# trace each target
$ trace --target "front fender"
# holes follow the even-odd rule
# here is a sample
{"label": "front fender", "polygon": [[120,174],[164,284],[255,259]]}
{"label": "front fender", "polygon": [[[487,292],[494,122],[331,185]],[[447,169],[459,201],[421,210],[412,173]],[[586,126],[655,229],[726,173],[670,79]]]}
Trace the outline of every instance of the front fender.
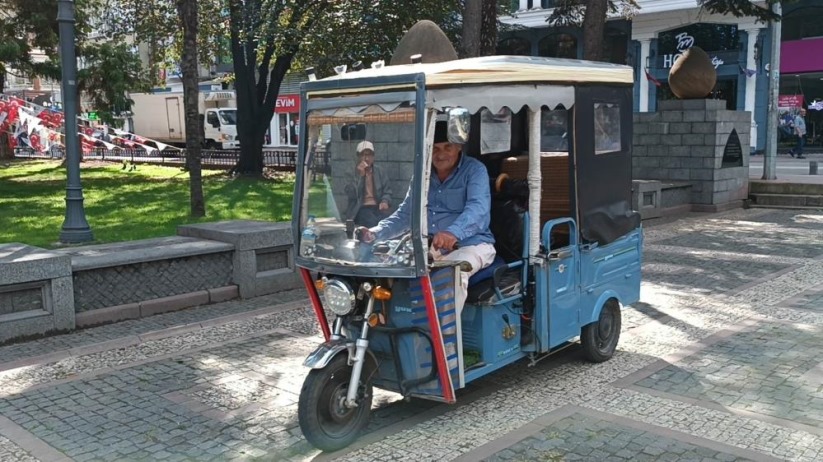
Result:
{"label": "front fender", "polygon": [[[322,369],[338,354],[349,349],[345,339],[339,339],[337,340],[330,340],[319,345],[313,352],[308,355],[303,364],[305,366],[314,369]],[[352,348],[355,346],[352,342]]]}
{"label": "front fender", "polygon": [[598,299],[594,306],[592,313],[592,317],[584,325],[598,321],[602,310],[607,301],[612,298],[617,300],[621,307],[623,307],[623,304],[621,298],[617,292],[613,290],[606,290]]}

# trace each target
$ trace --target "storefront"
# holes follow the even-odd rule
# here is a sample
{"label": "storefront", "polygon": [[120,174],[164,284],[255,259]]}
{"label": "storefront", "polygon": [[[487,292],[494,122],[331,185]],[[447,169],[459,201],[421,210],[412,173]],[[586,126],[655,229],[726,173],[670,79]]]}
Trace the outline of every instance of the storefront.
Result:
{"label": "storefront", "polygon": [[634,62],[636,74],[635,107],[638,112],[656,111],[659,101],[674,97],[668,87],[668,75],[673,65],[685,51],[694,46],[700,47],[709,55],[717,73],[717,83],[708,97],[725,100],[727,109],[747,111],[752,114],[751,131],[757,135],[750,138],[751,149],[762,149],[765,144],[765,132],[768,90],[768,72],[763,57],[768,56],[768,24],[758,22],[753,18],[738,18],[727,15],[714,15],[703,12],[691,2],[681,2],[676,5],[670,4],[668,9],[643,8],[632,22],[632,38],[634,42],[631,52],[638,57]]}
{"label": "storefront", "polygon": [[[781,122],[798,113],[801,107],[807,109],[806,121],[808,136],[808,141],[811,146],[823,146],[823,67],[823,27],[823,0],[805,0],[785,5],[782,31],[779,102],[778,107]],[[786,137],[780,141],[792,143],[791,137]]]}
{"label": "storefront", "polygon": [[[757,128],[765,126],[768,91],[768,76],[763,57],[768,55],[768,24],[749,18],[710,14],[702,10],[691,0],[672,0],[665,2],[643,1],[630,22],[615,14],[607,21],[604,36],[605,61],[629,65],[635,68],[635,110],[641,112],[656,111],[658,101],[674,97],[668,87],[668,74],[672,66],[689,47],[698,46],[709,53],[717,72],[717,83],[709,97],[725,100],[728,109],[751,111],[752,117],[752,147],[761,149],[765,144],[764,131]],[[566,58],[582,58],[582,34],[579,28],[550,26],[547,21],[551,13],[552,2],[519,0],[515,4],[516,14],[499,18],[503,23],[517,26],[514,30],[502,34],[497,53]]]}
{"label": "storefront", "polygon": [[727,104],[727,109],[734,110],[738,108],[738,93],[739,63],[741,59],[737,26],[700,23],[658,33],[657,52],[650,70],[661,76],[656,80],[661,84],[656,89],[656,101],[676,98],[672,93],[668,84],[668,74],[673,66],[691,46],[699,46],[707,52],[717,73],[717,83],[709,97],[715,99],[724,99]]}
{"label": "storefront", "polygon": [[294,94],[292,95],[282,95],[278,96],[274,110],[275,113],[270,125],[269,133],[267,136],[267,145],[272,146],[291,146],[296,147],[299,133],[300,123],[299,119],[300,101],[299,95]]}

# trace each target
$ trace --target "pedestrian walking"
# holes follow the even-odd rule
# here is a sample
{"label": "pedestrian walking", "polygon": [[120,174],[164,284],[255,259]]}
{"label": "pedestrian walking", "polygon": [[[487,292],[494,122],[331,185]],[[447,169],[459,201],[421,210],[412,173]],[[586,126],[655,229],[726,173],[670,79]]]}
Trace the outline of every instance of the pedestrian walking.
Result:
{"label": "pedestrian walking", "polygon": [[800,159],[804,159],[803,150],[805,145],[806,127],[805,121],[806,109],[801,108],[798,116],[795,117],[794,122],[794,130],[797,137],[798,137],[796,147],[789,151],[790,156]]}

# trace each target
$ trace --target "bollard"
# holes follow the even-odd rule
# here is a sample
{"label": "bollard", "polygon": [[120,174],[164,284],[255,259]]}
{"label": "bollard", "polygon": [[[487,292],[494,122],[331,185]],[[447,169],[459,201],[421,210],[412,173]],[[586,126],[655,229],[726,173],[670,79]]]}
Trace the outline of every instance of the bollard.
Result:
{"label": "bollard", "polygon": [[810,161],[809,164],[809,175],[817,175],[818,171],[818,162],[816,161]]}

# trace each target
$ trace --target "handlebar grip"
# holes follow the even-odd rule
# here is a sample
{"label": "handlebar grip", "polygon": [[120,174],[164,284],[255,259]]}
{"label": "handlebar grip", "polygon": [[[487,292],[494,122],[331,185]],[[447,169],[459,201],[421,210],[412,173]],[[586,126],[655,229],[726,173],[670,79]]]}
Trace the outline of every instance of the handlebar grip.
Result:
{"label": "handlebar grip", "polygon": [[[457,240],[454,244],[452,249],[451,250],[451,251],[458,250],[460,247],[460,245],[458,241]],[[435,235],[429,234],[427,235],[427,239],[430,243],[433,240],[434,236]]]}

